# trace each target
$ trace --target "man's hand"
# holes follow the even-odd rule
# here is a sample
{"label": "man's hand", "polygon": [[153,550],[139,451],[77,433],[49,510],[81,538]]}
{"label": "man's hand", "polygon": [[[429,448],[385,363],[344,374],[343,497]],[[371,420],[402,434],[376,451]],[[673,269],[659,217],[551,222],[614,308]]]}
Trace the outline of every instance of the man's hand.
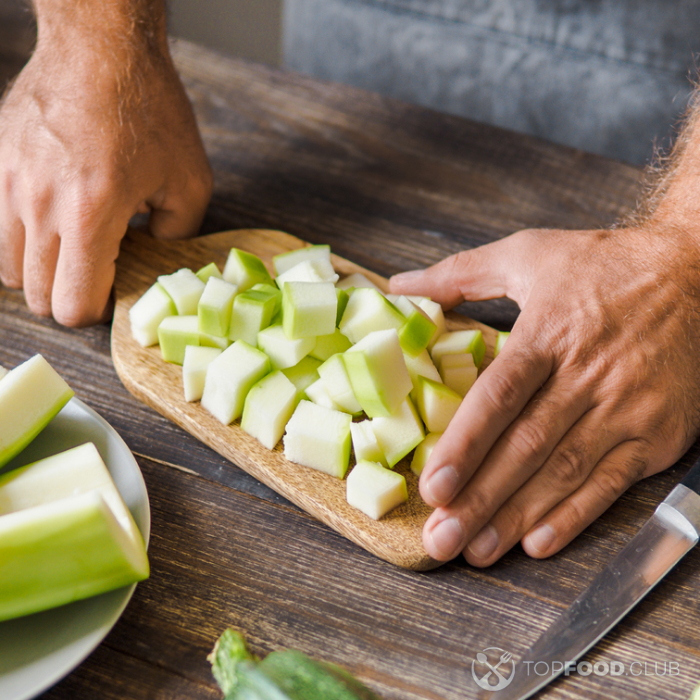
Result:
{"label": "man's hand", "polygon": [[465,300],[473,301],[507,296],[518,303],[522,311],[501,353],[477,380],[431,455],[420,479],[421,496],[436,509],[424,526],[423,541],[430,556],[446,561],[461,553],[475,566],[489,566],[520,540],[527,554],[537,558],[553,555],[602,513],[632,484],[673,464],[692,445],[700,427],[700,373],[697,366],[700,343],[700,239],[689,235],[688,229],[655,222],[640,227],[607,231],[528,230],[477,249],[457,254],[424,271],[395,276],[391,281],[392,293],[428,295],[448,309]]}
{"label": "man's hand", "polygon": [[133,214],[150,212],[150,228],[155,237],[174,238],[196,234],[211,193],[212,177],[190,105],[168,54],[163,3],[159,0],[119,0],[111,4],[96,0],[37,0],[39,36],[35,53],[4,100],[0,112],[0,282],[24,290],[30,310],[72,327],[101,321],[108,303],[120,244]]}

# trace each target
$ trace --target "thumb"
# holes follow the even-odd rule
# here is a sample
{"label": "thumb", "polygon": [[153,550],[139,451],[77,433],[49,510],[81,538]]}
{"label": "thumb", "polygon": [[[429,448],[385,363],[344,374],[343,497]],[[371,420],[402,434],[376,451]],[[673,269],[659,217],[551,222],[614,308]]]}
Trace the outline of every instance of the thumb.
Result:
{"label": "thumb", "polygon": [[513,299],[522,307],[534,279],[534,265],[530,264],[537,259],[534,240],[525,236],[528,232],[522,231],[495,242],[455,254],[428,268],[398,274],[389,279],[390,291],[395,294],[408,294],[428,296],[448,310],[464,301],[476,301],[506,297]]}

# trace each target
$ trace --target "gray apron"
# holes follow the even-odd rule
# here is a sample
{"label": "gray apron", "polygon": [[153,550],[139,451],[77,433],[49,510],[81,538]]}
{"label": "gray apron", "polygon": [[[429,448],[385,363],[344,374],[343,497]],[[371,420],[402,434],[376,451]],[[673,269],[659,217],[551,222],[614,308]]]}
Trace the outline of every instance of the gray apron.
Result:
{"label": "gray apron", "polygon": [[284,0],[284,60],[290,68],[322,78],[331,79],[633,163],[645,164],[653,153],[654,144],[667,145],[673,128],[686,107],[695,71],[694,53],[700,53],[700,0],[391,0]]}

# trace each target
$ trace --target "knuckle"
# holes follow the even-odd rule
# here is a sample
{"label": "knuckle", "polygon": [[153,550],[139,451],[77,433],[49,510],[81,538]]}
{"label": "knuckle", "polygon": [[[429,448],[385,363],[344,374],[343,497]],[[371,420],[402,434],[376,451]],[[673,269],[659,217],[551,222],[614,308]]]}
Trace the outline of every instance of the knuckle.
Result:
{"label": "knuckle", "polygon": [[493,371],[488,374],[489,380],[487,387],[486,395],[493,408],[500,412],[512,413],[519,409],[523,399],[522,389],[527,377],[540,373],[540,361],[535,354],[528,352],[519,352],[510,357],[508,371]]}
{"label": "knuckle", "polygon": [[529,462],[540,457],[545,449],[548,442],[548,434],[545,424],[534,418],[530,418],[529,420],[523,421],[513,433],[510,439],[510,446],[522,460]]}
{"label": "knuckle", "polygon": [[567,532],[574,532],[578,530],[588,522],[590,518],[584,510],[582,504],[575,499],[569,498],[560,504],[557,517],[563,524],[563,530]]}
{"label": "knuckle", "polygon": [[628,488],[633,481],[632,475],[620,467],[603,470],[596,474],[592,480],[592,484],[595,489],[598,496],[603,502],[612,502]]}
{"label": "knuckle", "polygon": [[519,538],[527,531],[529,522],[528,515],[523,507],[519,507],[515,504],[508,503],[499,510],[497,517],[499,522],[497,530],[501,533],[504,539],[515,538]]}
{"label": "knuckle", "polygon": [[51,211],[54,200],[54,192],[52,188],[38,186],[34,189],[26,189],[27,194],[25,204],[27,208],[27,218],[36,225],[44,221]]}
{"label": "knuckle", "polygon": [[518,383],[513,374],[499,373],[495,373],[491,378],[486,396],[495,409],[509,413],[515,409],[519,402]]}
{"label": "knuckle", "polygon": [[581,439],[570,439],[558,448],[553,456],[557,479],[565,483],[578,485],[584,481],[589,471],[588,448]]}
{"label": "knuckle", "polygon": [[531,248],[533,244],[535,244],[539,242],[545,230],[537,229],[522,229],[511,234],[509,238],[511,243],[514,245],[521,246],[526,249]]}
{"label": "knuckle", "polygon": [[96,203],[100,203],[109,199],[114,193],[122,179],[116,169],[107,167],[108,168],[100,168],[85,175],[76,182],[77,188],[76,194],[80,194],[85,200]]}
{"label": "knuckle", "polygon": [[469,269],[471,258],[471,251],[461,251],[441,261],[429,268],[438,278],[459,287],[459,280],[469,276]]}
{"label": "knuckle", "polygon": [[448,258],[446,262],[449,264],[449,268],[448,272],[453,275],[463,275],[468,272],[469,267],[473,261],[473,255],[471,250],[463,250]]}
{"label": "knuckle", "polygon": [[462,509],[464,513],[468,513],[469,519],[467,522],[481,521],[485,523],[491,516],[494,510],[493,503],[493,496],[478,485],[474,484],[469,486],[465,491]]}

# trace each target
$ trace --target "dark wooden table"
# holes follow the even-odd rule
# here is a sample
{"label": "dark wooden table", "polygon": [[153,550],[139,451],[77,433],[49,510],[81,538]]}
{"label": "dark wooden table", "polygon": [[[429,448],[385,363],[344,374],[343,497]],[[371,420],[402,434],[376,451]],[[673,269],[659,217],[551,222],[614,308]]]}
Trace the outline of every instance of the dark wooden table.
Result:
{"label": "dark wooden table", "polygon": [[[86,401],[117,429],[136,455],[148,486],[152,511],[151,578],[139,586],[129,608],[106,640],[80,667],[43,696],[46,700],[202,699],[219,697],[205,658],[218,634],[229,624],[243,630],[258,654],[289,646],[347,667],[387,700],[473,698],[478,693],[469,671],[476,652],[492,645],[520,654],[631,537],[688,467],[688,461],[637,485],[562,553],[546,561],[532,561],[518,547],[487,571],[470,568],[461,559],[430,573],[411,573],[381,562],[314,520],[130,396],[118,381],[110,360],[109,325],[74,332],[28,314],[21,293],[0,289],[0,363],[11,366],[41,351]],[[196,111],[216,176],[216,190],[205,224],[205,232],[241,227],[277,227],[313,242],[329,242],[337,253],[384,274],[426,265],[458,250],[491,241],[524,227],[600,227],[611,223],[634,204],[640,172],[625,165],[359,91],[227,58],[180,41],[173,51]],[[700,551],[688,555],[674,572],[586,658],[591,661],[647,662],[621,677],[576,676],[553,683],[541,698],[687,698],[700,676]],[[27,16],[17,16],[17,0],[0,2],[0,84],[21,67],[33,39]],[[467,312],[483,321],[506,329],[517,313],[508,303],[471,304]]]}

